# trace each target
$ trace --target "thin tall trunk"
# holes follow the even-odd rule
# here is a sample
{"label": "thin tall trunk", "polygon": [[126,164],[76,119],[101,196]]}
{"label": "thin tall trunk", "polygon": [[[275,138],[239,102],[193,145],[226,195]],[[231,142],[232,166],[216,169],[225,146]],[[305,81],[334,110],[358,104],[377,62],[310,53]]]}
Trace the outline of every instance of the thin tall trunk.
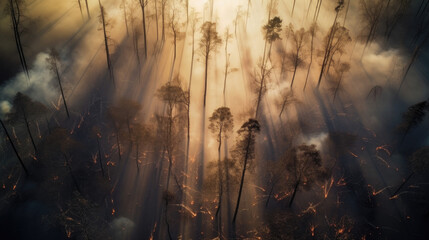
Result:
{"label": "thin tall trunk", "polygon": [[[258,97],[256,109],[255,114],[255,119],[257,119],[258,114],[262,97],[262,92],[264,84],[265,77],[266,63],[268,61],[264,60],[266,59],[266,53],[268,41],[265,39],[264,49],[262,62],[261,71],[261,81],[258,93]],[[272,6],[272,0],[270,2],[270,4],[268,16],[268,22],[269,22],[271,14]]]}
{"label": "thin tall trunk", "polygon": [[124,0],[122,1],[123,3],[123,12],[125,25],[126,27],[127,37],[129,36],[129,32],[128,21],[127,17],[126,8],[125,2]]}
{"label": "thin tall trunk", "polygon": [[323,75],[325,72],[326,65],[328,64],[330,54],[331,50],[333,37],[334,33],[334,28],[338,17],[339,11],[336,14],[333,24],[331,28],[327,44],[325,48],[324,58],[322,64],[318,82],[317,86],[317,90],[318,89],[321,83]]}
{"label": "thin tall trunk", "polygon": [[139,174],[140,169],[139,162],[139,141],[136,141],[136,163],[137,171]]}
{"label": "thin tall trunk", "polygon": [[30,79],[29,71],[23,49],[21,41],[20,26],[19,28],[21,14],[19,6],[16,0],[9,0],[10,9],[11,13],[11,17],[14,33],[15,40],[20,59],[21,65],[26,75],[28,80]]}
{"label": "thin tall trunk", "polygon": [[402,183],[391,196],[392,197],[394,197],[396,194],[397,196],[397,194],[411,178],[414,174],[414,172],[412,172]]}
{"label": "thin tall trunk", "polygon": [[265,40],[265,43],[263,56],[261,70],[261,80],[259,89],[258,94],[257,107],[256,105],[255,118],[257,119],[258,114],[260,106],[260,104],[262,97],[262,93],[264,84],[266,67],[266,63],[267,61],[265,59],[267,44],[267,40]]}
{"label": "thin tall trunk", "polygon": [[106,59],[110,77],[115,88],[115,82],[113,69],[111,63],[109,48],[108,42],[108,38],[106,28],[106,23],[104,13],[104,8],[99,0],[99,4],[101,13],[101,18],[103,27],[104,41],[105,45]]}
{"label": "thin tall trunk", "polygon": [[86,7],[88,19],[91,19],[91,16],[89,11],[88,0],[85,0]]}
{"label": "thin tall trunk", "polygon": [[116,129],[116,138],[118,149],[119,162],[120,160],[121,162],[121,151],[119,137],[119,129]]}
{"label": "thin tall trunk", "polygon": [[223,98],[224,102],[223,105],[226,106],[226,89],[227,77],[229,69],[229,61],[228,48],[228,44],[229,32],[228,29],[226,35],[225,48],[225,68],[224,81],[223,94]]}
{"label": "thin tall trunk", "polygon": [[340,87],[341,82],[343,77],[343,73],[341,73],[341,75],[337,85],[335,89],[334,95],[333,98],[333,102],[334,104],[337,94],[337,93]]}
{"label": "thin tall trunk", "polygon": [[205,64],[205,73],[204,77],[205,81],[204,88],[204,105],[203,105],[205,109],[206,104],[206,100],[207,86],[208,70],[209,53],[208,49],[207,51],[206,49]]}
{"label": "thin tall trunk", "polygon": [[100,143],[98,137],[98,135],[96,139],[97,139],[98,152],[99,156],[99,163],[101,170],[103,178],[105,176],[104,169],[102,161],[102,157]]}
{"label": "thin tall trunk", "polygon": [[84,18],[82,9],[81,0],[77,0],[81,15],[83,21]]}
{"label": "thin tall trunk", "polygon": [[295,63],[294,70],[292,78],[290,87],[292,91],[292,89],[295,78],[298,65],[299,64]]}
{"label": "thin tall trunk", "polygon": [[191,100],[190,102],[191,96],[191,87],[193,70],[194,60],[195,51],[194,50],[195,36],[195,32],[193,32],[192,39],[192,44],[191,63],[190,72],[188,88],[188,98],[187,121],[187,147],[186,151],[185,170],[187,174],[189,158],[190,138],[190,110]]}
{"label": "thin tall trunk", "polygon": [[273,184],[271,186],[269,194],[267,198],[267,200],[265,206],[266,207],[268,207],[270,199],[272,195],[276,182],[273,182]]}
{"label": "thin tall trunk", "polygon": [[28,133],[33,147],[35,151],[35,154],[38,155],[38,151],[32,134],[30,128],[28,119],[24,110],[22,108],[25,124],[26,124],[26,128]]}
{"label": "thin tall trunk", "polygon": [[293,193],[290,201],[288,207],[289,205],[289,209],[291,207],[295,198],[298,188],[299,184],[300,184],[300,180],[299,179],[295,185]]}
{"label": "thin tall trunk", "polygon": [[219,190],[218,201],[218,205],[215,216],[217,219],[218,229],[218,233],[220,237],[222,234],[222,226],[221,208],[222,204],[223,186],[223,176],[222,172],[221,155],[222,135],[222,125],[221,125],[218,136],[219,145],[218,146],[218,164]]}
{"label": "thin tall trunk", "polygon": [[64,94],[62,85],[61,80],[60,74],[58,68],[57,64],[56,59],[54,59],[55,63],[54,67],[57,78],[59,84],[60,90],[62,97],[64,105],[67,115],[68,118],[70,118],[70,116],[66,101]]}
{"label": "thin tall trunk", "polygon": [[309,18],[308,17],[309,11],[312,4],[312,1],[314,0],[310,0],[307,10],[306,16],[305,19]]}
{"label": "thin tall trunk", "polygon": [[233,225],[235,225],[236,220],[239,208],[242,192],[244,181],[245,174],[247,166],[249,155],[251,139],[251,133],[249,133],[248,137],[247,135],[248,140],[246,148],[246,151],[244,160],[244,164],[241,178],[239,191],[238,193],[238,197],[237,201],[233,218]]}
{"label": "thin tall trunk", "polygon": [[293,17],[295,7],[296,1],[297,0],[294,0],[293,3],[292,12],[291,13],[291,17]]}
{"label": "thin tall trunk", "polygon": [[141,9],[142,13],[142,21],[143,29],[144,43],[145,55],[145,59],[147,59],[147,43],[146,30],[146,26],[145,9],[145,5],[144,0],[139,0],[140,2]]}
{"label": "thin tall trunk", "polygon": [[411,67],[416,59],[421,49],[429,38],[429,33],[428,33],[421,43],[415,47],[414,51],[409,63],[408,64],[405,72],[403,76],[399,87],[398,90],[397,94],[399,94],[402,86],[405,81],[409,71],[411,68]]}
{"label": "thin tall trunk", "polygon": [[162,2],[161,1],[162,6],[161,10],[162,24],[162,42],[166,41],[165,40],[165,9],[166,1],[168,0],[161,0]]}
{"label": "thin tall trunk", "polygon": [[9,134],[2,120],[0,118],[0,123],[2,126],[2,127],[6,134],[7,138],[9,141],[18,160],[24,171],[26,176],[29,176],[29,173],[20,156],[19,155],[17,150],[13,142],[12,143],[12,139]]}
{"label": "thin tall trunk", "polygon": [[158,14],[157,1],[159,0],[154,0],[155,8],[155,12],[156,28],[156,40],[157,44],[159,40],[159,29],[158,18]]}
{"label": "thin tall trunk", "polygon": [[322,2],[322,0],[317,0],[316,6],[313,18],[314,23],[315,22],[317,22],[321,6]]}
{"label": "thin tall trunk", "polygon": [[343,22],[343,26],[345,26],[346,21],[349,9],[350,1],[352,0],[346,0],[348,1],[346,9],[344,18]]}
{"label": "thin tall trunk", "polygon": [[247,26],[249,13],[251,0],[248,0],[247,9],[246,14],[245,29],[247,29]]}
{"label": "thin tall trunk", "polygon": [[314,34],[312,34],[311,39],[310,57],[310,60],[308,68],[305,82],[304,86],[303,91],[305,91],[308,81],[313,60],[314,43]]}
{"label": "thin tall trunk", "polygon": [[81,194],[82,194],[82,192],[78,184],[77,180],[74,175],[70,164],[69,161],[68,157],[63,152],[63,155],[66,161],[66,165],[68,169],[71,176],[73,182],[75,186],[77,191]]}

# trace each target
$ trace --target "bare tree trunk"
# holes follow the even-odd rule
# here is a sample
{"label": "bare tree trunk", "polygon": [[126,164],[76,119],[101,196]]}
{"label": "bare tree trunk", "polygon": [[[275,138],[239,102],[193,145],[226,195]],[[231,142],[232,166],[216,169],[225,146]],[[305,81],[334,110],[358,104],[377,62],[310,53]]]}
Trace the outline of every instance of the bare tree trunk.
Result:
{"label": "bare tree trunk", "polygon": [[129,31],[128,22],[126,8],[125,0],[122,0],[123,8],[123,12],[125,24],[126,27],[127,37],[129,36]]}
{"label": "bare tree trunk", "polygon": [[295,7],[296,1],[297,0],[294,0],[293,3],[292,12],[291,13],[291,17],[293,17]]}
{"label": "bare tree trunk", "polygon": [[309,5],[308,5],[305,19],[309,18],[308,17],[309,11],[312,4],[313,0],[310,0],[309,3]]}
{"label": "bare tree trunk", "polygon": [[421,48],[425,45],[426,42],[429,38],[429,32],[419,45],[418,44],[414,50],[414,51],[409,63],[408,64],[405,72],[403,76],[399,87],[398,90],[397,94],[399,94],[400,91],[402,86],[405,81],[407,76],[410,69],[417,57],[420,52]]}
{"label": "bare tree trunk", "polygon": [[54,65],[55,63],[54,67],[57,78],[59,84],[60,90],[62,97],[64,105],[66,112],[68,118],[70,118],[69,110],[68,109],[64,94],[62,85],[61,80],[60,74],[58,68],[56,60],[53,61],[55,61]]}
{"label": "bare tree trunk", "polygon": [[107,64],[109,72],[112,82],[115,88],[115,82],[113,69],[111,63],[109,48],[108,42],[108,38],[106,29],[106,25],[104,13],[104,8],[101,4],[100,0],[99,0],[99,4],[101,13],[101,18],[103,27],[104,39],[106,56]]}
{"label": "bare tree trunk", "polygon": [[236,220],[239,208],[241,198],[243,187],[245,174],[247,166],[247,164],[250,152],[251,135],[251,133],[249,133],[248,137],[248,141],[247,143],[245,156],[244,161],[243,169],[241,178],[239,191],[238,193],[238,197],[234,214],[232,223],[235,225]]}
{"label": "bare tree trunk", "polygon": [[83,21],[84,18],[81,4],[81,0],[77,0],[81,15]]}
{"label": "bare tree trunk", "polygon": [[298,188],[299,184],[300,184],[300,180],[299,179],[295,185],[293,193],[290,201],[288,206],[291,207],[295,198]]}
{"label": "bare tree trunk", "polygon": [[[258,114],[262,97],[262,92],[264,84],[265,73],[266,67],[266,59],[265,61],[266,56],[267,44],[268,42],[266,38],[265,40],[264,49],[262,62],[261,71],[261,80],[260,87],[258,93],[258,97],[257,104],[255,112],[255,119],[257,119]],[[271,13],[272,7],[272,0],[270,2],[270,4],[268,18],[268,23],[270,20]]]}
{"label": "bare tree trunk", "polygon": [[103,178],[105,176],[104,169],[102,161],[102,157],[100,143],[98,137],[98,135],[96,139],[97,139],[98,152],[99,158],[99,163],[101,170]]}
{"label": "bare tree trunk", "polygon": [[26,176],[29,176],[29,173],[20,156],[19,155],[17,150],[13,142],[12,143],[12,139],[9,134],[2,120],[0,118],[0,123],[2,126],[3,130],[4,130],[9,141],[17,158],[21,165],[24,171]]}
{"label": "bare tree trunk", "polygon": [[158,14],[157,1],[159,0],[154,0],[155,8],[155,12],[156,28],[156,42],[160,41],[159,40],[159,29],[158,18]]}
{"label": "bare tree trunk", "polygon": [[226,106],[226,89],[227,77],[229,69],[229,63],[228,46],[228,39],[229,31],[227,31],[227,35],[225,43],[225,68],[224,81],[223,94],[223,98],[224,102],[223,105]]}
{"label": "bare tree trunk", "polygon": [[194,47],[195,39],[194,37],[195,35],[193,31],[192,41],[192,45],[191,62],[190,74],[189,78],[188,91],[188,100],[187,119],[187,147],[186,151],[185,170],[187,174],[188,168],[189,157],[190,139],[190,112],[191,100],[190,102],[191,96],[191,87],[193,70],[194,58],[194,52],[195,54]]}
{"label": "bare tree trunk", "polygon": [[247,29],[247,27],[249,12],[250,8],[251,0],[248,0],[247,9],[246,14],[245,29]]}
{"label": "bare tree trunk", "polygon": [[73,182],[75,186],[77,191],[82,195],[82,192],[78,184],[77,180],[74,175],[71,167],[67,156],[63,152],[63,155],[65,159],[67,167],[71,176]]}
{"label": "bare tree trunk", "polygon": [[391,196],[392,197],[394,197],[402,188],[411,178],[414,174],[414,172],[412,172],[402,183],[395,191]]}
{"label": "bare tree trunk", "polygon": [[208,70],[209,53],[210,52],[206,50],[205,63],[205,73],[204,77],[205,81],[204,90],[204,100],[203,105],[205,109],[206,104],[206,100],[207,86]]}
{"label": "bare tree trunk", "polygon": [[313,18],[314,23],[315,22],[317,22],[320,11],[321,6],[322,2],[322,0],[317,0],[316,6]]}
{"label": "bare tree trunk", "polygon": [[347,0],[347,5],[344,18],[343,22],[343,26],[345,26],[346,21],[349,9],[350,1],[352,0]]}
{"label": "bare tree trunk", "polygon": [[304,86],[303,91],[305,91],[307,85],[310,72],[313,60],[314,43],[314,34],[312,34],[311,39],[310,57],[310,62],[308,68],[305,82]]}
{"label": "bare tree trunk", "polygon": [[337,94],[337,93],[340,87],[341,82],[343,77],[343,73],[341,73],[341,75],[337,85],[335,89],[334,95],[333,98],[333,102],[334,104]]}
{"label": "bare tree trunk", "polygon": [[30,78],[27,64],[22,45],[21,40],[20,27],[19,27],[21,15],[19,6],[16,0],[9,0],[10,9],[11,13],[11,19],[13,27],[15,40],[20,59],[21,65],[29,81]]}
{"label": "bare tree trunk", "polygon": [[340,12],[337,12],[332,26],[330,32],[327,44],[325,48],[324,58],[322,63],[321,70],[319,77],[317,88],[318,89],[321,83],[323,75],[325,72],[326,65],[327,65],[330,58],[329,58],[331,54],[331,48],[334,32],[334,28],[338,17],[338,13]]}
{"label": "bare tree trunk", "polygon": [[144,43],[145,55],[145,59],[147,59],[147,45],[146,28],[146,23],[145,12],[145,8],[144,4],[145,6],[144,0],[139,0],[140,2],[141,9],[142,13],[142,21],[143,29]]}
{"label": "bare tree trunk", "polygon": [[136,141],[136,162],[137,172],[138,174],[140,170],[139,161],[139,141]]}
{"label": "bare tree trunk", "polygon": [[85,0],[86,7],[87,13],[88,18],[91,19],[91,16],[89,11],[88,0]]}
{"label": "bare tree trunk", "polygon": [[296,74],[297,69],[298,65],[298,63],[295,63],[294,70],[292,78],[290,87],[292,91],[292,89],[293,85]]}
{"label": "bare tree trunk", "polygon": [[218,148],[218,165],[219,185],[219,190],[218,201],[218,205],[215,216],[217,220],[218,228],[218,233],[219,237],[222,236],[222,225],[221,208],[222,204],[223,186],[223,176],[222,172],[221,155],[222,135],[222,127],[221,125],[219,132],[218,139],[219,143]]}
{"label": "bare tree trunk", "polygon": [[35,154],[38,155],[38,151],[32,134],[30,129],[28,120],[25,112],[24,109],[22,109],[24,117],[25,125],[26,123],[26,128],[28,133],[33,147],[35,151]]}
{"label": "bare tree trunk", "polygon": [[119,137],[119,129],[116,129],[116,138],[118,149],[119,162],[120,160],[121,162],[121,151]]}
{"label": "bare tree trunk", "polygon": [[162,2],[161,1],[162,6],[161,10],[162,20],[162,42],[166,41],[165,40],[165,9],[166,1],[168,0],[161,0]]}

